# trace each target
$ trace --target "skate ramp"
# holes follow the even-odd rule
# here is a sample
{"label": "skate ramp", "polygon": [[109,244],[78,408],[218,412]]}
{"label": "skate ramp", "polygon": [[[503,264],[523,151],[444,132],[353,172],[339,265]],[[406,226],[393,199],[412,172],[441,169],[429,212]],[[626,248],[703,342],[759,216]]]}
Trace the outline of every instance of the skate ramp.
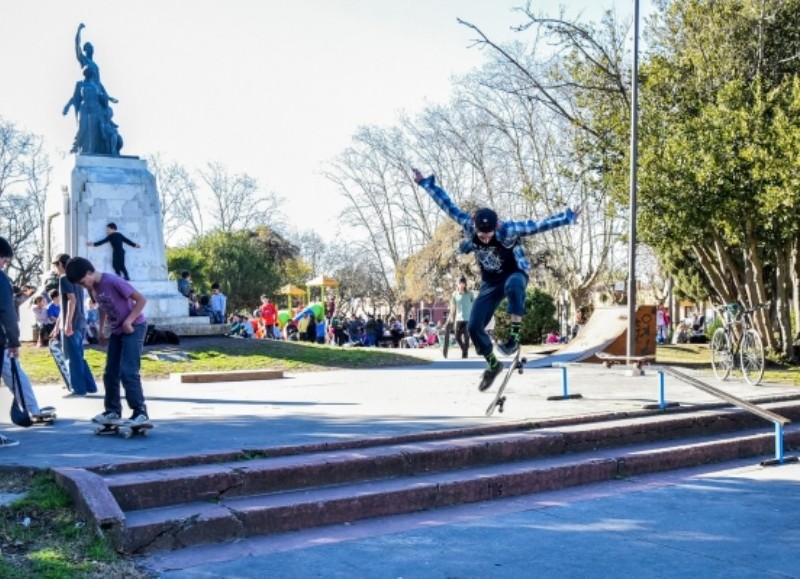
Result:
{"label": "skate ramp", "polygon": [[[628,307],[596,308],[588,321],[576,337],[553,354],[536,359],[529,358],[525,368],[537,368],[550,367],[557,363],[582,362],[601,362],[594,354],[601,352],[606,352],[613,355],[625,355],[627,349]],[[635,356],[655,355],[655,306],[638,306],[636,314],[636,339]]]}

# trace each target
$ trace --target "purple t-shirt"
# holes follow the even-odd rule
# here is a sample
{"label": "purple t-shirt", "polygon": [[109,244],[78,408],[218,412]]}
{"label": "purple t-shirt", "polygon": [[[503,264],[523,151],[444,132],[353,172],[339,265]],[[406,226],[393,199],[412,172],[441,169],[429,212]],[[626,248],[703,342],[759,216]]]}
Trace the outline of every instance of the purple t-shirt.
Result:
{"label": "purple t-shirt", "polygon": [[[112,334],[122,334],[122,324],[133,309],[133,303],[129,297],[136,291],[132,285],[122,278],[116,275],[108,273],[102,273],[100,280],[93,288],[93,295],[98,307],[103,313]],[[132,323],[137,324],[145,323],[146,319],[142,312]]]}

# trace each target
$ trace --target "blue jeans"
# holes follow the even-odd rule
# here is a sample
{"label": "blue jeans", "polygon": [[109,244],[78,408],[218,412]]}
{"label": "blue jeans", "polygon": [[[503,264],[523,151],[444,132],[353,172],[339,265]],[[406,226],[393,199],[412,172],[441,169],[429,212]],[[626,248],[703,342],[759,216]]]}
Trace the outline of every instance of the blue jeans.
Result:
{"label": "blue jeans", "polygon": [[95,380],[87,363],[84,358],[84,349],[83,342],[84,336],[83,331],[76,331],[69,337],[62,331],[61,335],[64,349],[64,354],[68,363],[70,382],[73,391],[79,395],[84,395],[88,393],[97,393],[97,386]]}
{"label": "blue jeans", "polygon": [[504,298],[508,298],[508,305],[507,312],[511,315],[523,316],[524,312],[525,292],[529,278],[521,272],[515,272],[503,281],[496,283],[491,283],[482,282],[478,296],[473,303],[468,326],[469,334],[475,346],[476,352],[483,357],[492,352],[493,346],[485,328],[489,323],[497,308]]}
{"label": "blue jeans", "polygon": [[146,331],[146,324],[133,324],[134,332],[130,334],[110,334],[108,341],[106,366],[103,377],[105,389],[105,410],[115,412],[122,417],[120,383],[124,389],[126,401],[131,410],[139,410],[146,413],[145,401],[140,376],[141,354]]}

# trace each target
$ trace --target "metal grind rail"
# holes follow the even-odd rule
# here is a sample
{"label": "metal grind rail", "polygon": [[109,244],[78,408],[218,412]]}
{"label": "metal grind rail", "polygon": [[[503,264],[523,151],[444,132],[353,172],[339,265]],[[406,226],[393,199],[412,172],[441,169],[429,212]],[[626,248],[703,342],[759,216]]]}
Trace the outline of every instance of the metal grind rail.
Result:
{"label": "metal grind rail", "polygon": [[668,375],[705,392],[750,412],[766,420],[774,423],[775,429],[775,460],[763,461],[763,465],[782,464],[786,462],[796,462],[798,457],[785,457],[784,452],[784,427],[792,422],[791,420],[729,393],[705,383],[683,372],[670,367],[662,366],[651,366],[661,375],[663,384],[663,376]]}

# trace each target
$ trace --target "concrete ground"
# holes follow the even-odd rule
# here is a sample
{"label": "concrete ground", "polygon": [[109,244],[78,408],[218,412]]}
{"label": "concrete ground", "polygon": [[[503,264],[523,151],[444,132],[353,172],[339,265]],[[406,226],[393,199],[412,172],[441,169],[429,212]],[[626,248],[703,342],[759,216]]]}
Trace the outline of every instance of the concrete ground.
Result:
{"label": "concrete ground", "polygon": [[[793,507],[798,506],[800,466],[788,464],[765,469],[749,461],[697,471],[672,473],[535,496],[258,539],[153,556],[146,563],[166,577],[630,577],[791,577],[800,576],[800,524]],[[54,426],[23,429],[0,424],[0,431],[20,441],[20,446],[0,450],[0,466],[89,466],[151,458],[347,439],[522,420],[634,411],[659,402],[659,375],[651,371],[632,378],[619,368],[573,366],[567,370],[568,394],[582,394],[580,399],[547,400],[565,393],[561,369],[536,369],[511,377],[505,412],[486,419],[484,411],[495,392],[478,393],[477,384],[484,362],[478,358],[441,360],[438,350],[417,353],[437,359],[430,365],[404,368],[289,374],[284,380],[182,384],[175,379],[144,384],[150,413],[156,426],[149,438],[94,437],[89,418],[103,409],[101,397],[63,398],[65,391],[57,386],[36,387],[40,404],[57,406],[59,418]],[[707,373],[704,380],[748,399],[800,397],[798,387],[773,384],[749,386],[738,376],[722,384]],[[668,377],[665,383],[665,399],[689,407],[717,402],[709,395]],[[0,393],[0,407],[9,408],[11,397],[5,388]]]}

